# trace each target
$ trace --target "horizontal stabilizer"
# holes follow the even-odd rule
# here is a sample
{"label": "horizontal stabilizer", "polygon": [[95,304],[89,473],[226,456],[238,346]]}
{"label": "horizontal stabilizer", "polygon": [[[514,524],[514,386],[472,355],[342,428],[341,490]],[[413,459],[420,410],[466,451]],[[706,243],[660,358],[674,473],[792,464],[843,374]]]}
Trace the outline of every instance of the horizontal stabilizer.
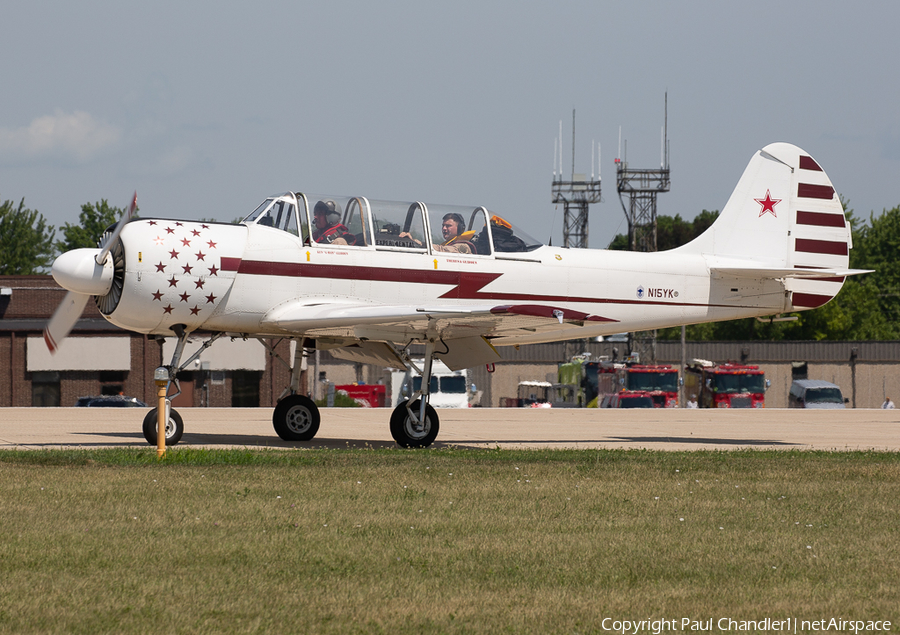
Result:
{"label": "horizontal stabilizer", "polygon": [[729,267],[711,267],[710,271],[713,276],[722,278],[727,277],[749,279],[774,279],[797,278],[815,279],[824,278],[840,278],[869,273],[873,270],[845,269],[807,269],[785,268],[743,267]]}

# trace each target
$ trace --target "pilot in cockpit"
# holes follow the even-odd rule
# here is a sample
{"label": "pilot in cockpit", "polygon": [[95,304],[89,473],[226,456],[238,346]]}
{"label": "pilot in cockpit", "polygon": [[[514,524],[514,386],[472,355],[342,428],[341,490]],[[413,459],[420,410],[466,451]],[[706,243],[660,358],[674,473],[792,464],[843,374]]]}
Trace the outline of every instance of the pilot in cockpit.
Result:
{"label": "pilot in cockpit", "polygon": [[351,245],[356,243],[354,235],[350,233],[347,227],[341,223],[341,206],[331,199],[325,199],[317,202],[314,208],[314,223],[316,230],[311,237],[316,242],[338,245]]}

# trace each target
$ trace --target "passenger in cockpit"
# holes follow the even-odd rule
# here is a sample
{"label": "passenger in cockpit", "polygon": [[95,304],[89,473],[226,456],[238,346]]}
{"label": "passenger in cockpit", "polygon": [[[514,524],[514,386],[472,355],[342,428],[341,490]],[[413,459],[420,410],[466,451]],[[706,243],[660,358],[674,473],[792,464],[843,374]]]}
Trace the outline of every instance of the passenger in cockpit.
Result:
{"label": "passenger in cockpit", "polygon": [[[442,252],[469,253],[474,253],[474,246],[467,240],[475,233],[471,232],[465,232],[465,220],[459,213],[448,213],[443,216],[442,220],[441,231],[443,242],[439,245],[434,245],[434,250]],[[422,247],[424,242],[412,236],[409,232],[401,232],[398,237],[407,239]]]}
{"label": "passenger in cockpit", "polygon": [[444,242],[440,245],[435,246],[436,251],[463,253],[475,253],[474,245],[468,240],[475,232],[465,232],[465,220],[459,213],[447,213],[442,219],[441,231]]}

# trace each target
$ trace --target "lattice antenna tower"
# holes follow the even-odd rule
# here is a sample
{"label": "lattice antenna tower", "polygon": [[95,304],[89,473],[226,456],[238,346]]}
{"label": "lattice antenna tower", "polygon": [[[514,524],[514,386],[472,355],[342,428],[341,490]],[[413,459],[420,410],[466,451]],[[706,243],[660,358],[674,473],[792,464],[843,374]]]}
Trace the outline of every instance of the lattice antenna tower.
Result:
{"label": "lattice antenna tower", "polygon": [[[666,192],[670,189],[669,151],[667,133],[667,93],[665,95],[664,122],[661,134],[661,160],[659,169],[634,169],[628,167],[627,158],[616,159],[617,177],[617,191],[628,222],[629,249],[633,251],[648,252],[657,252],[657,197],[659,193]],[[632,353],[637,353],[639,360],[649,363],[655,362],[657,334],[655,330],[629,333],[629,347]],[[630,203],[626,206],[623,194],[628,197]],[[619,154],[621,157],[621,130]]]}
{"label": "lattice antenna tower", "polygon": [[588,227],[589,205],[601,202],[601,183],[599,165],[599,143],[598,147],[598,167],[596,180],[593,171],[593,144],[592,148],[592,163],[590,179],[584,174],[575,174],[575,112],[573,108],[572,143],[572,167],[570,181],[563,176],[562,124],[560,120],[560,130],[554,153],[554,169],[552,187],[552,201],[554,205],[562,204],[564,208],[563,247],[588,248]]}
{"label": "lattice antenna tower", "polygon": [[[629,232],[629,246],[632,251],[650,252],[657,251],[657,197],[659,193],[666,192],[670,189],[669,150],[667,135],[667,95],[666,93],[664,123],[661,133],[661,164],[659,169],[641,169],[629,168],[627,161],[627,141],[625,157],[616,159],[617,179],[617,191],[628,222]],[[629,202],[627,206],[623,195],[628,196]],[[620,158],[621,156],[621,132],[620,130]]]}

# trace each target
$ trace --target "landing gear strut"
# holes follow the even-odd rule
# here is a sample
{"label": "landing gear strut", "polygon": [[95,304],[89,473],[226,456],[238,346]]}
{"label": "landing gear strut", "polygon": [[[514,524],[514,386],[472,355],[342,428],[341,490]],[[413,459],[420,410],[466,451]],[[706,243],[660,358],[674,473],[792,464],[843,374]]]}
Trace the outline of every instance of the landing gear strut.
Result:
{"label": "landing gear strut", "polygon": [[[399,446],[406,448],[422,448],[430,446],[436,438],[439,431],[439,419],[435,410],[428,402],[430,394],[430,384],[432,373],[432,363],[434,355],[435,342],[431,339],[426,342],[424,365],[421,375],[421,383],[420,390],[413,394],[411,398],[398,404],[391,415],[390,424],[390,429],[392,436]],[[418,370],[407,357],[408,364],[414,369]]]}
{"label": "landing gear strut", "polygon": [[301,373],[305,365],[305,356],[301,341],[297,341],[293,364],[291,368],[291,386],[282,396],[273,413],[273,427],[280,438],[287,441],[307,441],[313,439],[318,431],[320,424],[320,413],[314,401],[308,397],[298,394]]}
{"label": "landing gear strut", "polygon": [[426,403],[424,416],[420,415],[422,403],[419,399],[415,401],[406,400],[397,405],[391,416],[390,423],[390,433],[399,446],[406,448],[422,448],[430,446],[437,436],[439,429],[439,421],[436,412],[433,407]]}

